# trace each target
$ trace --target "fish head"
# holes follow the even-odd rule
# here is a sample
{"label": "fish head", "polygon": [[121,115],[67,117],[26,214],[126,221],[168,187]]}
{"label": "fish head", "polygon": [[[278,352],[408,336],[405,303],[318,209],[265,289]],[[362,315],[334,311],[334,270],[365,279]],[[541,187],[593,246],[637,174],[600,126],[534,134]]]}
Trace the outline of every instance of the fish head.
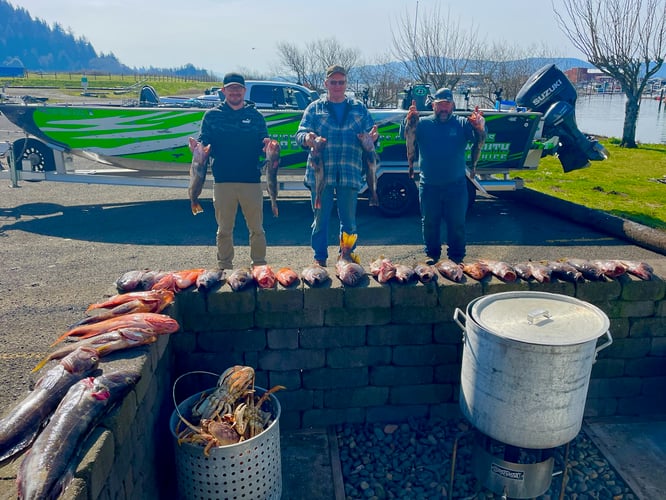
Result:
{"label": "fish head", "polygon": [[92,370],[97,367],[100,357],[97,349],[90,347],[80,346],[61,360],[60,363],[66,371],[72,374],[81,374]]}

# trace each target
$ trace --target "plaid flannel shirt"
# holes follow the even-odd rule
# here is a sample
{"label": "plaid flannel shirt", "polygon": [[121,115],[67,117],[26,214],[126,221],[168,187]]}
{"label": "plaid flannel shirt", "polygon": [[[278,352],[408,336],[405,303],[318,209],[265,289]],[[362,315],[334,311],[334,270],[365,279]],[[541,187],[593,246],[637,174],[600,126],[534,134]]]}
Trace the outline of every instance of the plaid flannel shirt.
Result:
{"label": "plaid flannel shirt", "polygon": [[[359,190],[363,184],[362,147],[356,134],[369,132],[373,126],[374,122],[369,112],[362,102],[355,99],[347,98],[342,122],[338,123],[335,113],[329,108],[329,100],[325,96],[310,104],[305,110],[296,135],[296,140],[301,146],[306,147],[304,143],[306,134],[312,132],[327,139],[327,143],[323,150],[323,161],[325,172],[325,185],[330,186],[351,187]],[[314,171],[311,166],[309,159],[305,174],[305,186],[314,187],[315,183]]]}

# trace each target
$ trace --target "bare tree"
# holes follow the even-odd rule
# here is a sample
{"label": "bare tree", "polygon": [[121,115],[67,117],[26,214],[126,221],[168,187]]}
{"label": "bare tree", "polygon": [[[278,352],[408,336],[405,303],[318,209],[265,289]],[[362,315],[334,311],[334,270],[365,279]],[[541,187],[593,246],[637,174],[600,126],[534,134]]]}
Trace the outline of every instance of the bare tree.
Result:
{"label": "bare tree", "polygon": [[407,71],[415,81],[431,84],[436,88],[446,86],[453,88],[468,69],[470,61],[470,55],[477,52],[480,43],[477,34],[477,30],[473,25],[468,31],[462,28],[459,19],[452,16],[449,10],[443,17],[438,3],[432,10],[414,18],[408,13],[400,17],[396,31],[392,30],[393,40],[393,55],[404,64]]}
{"label": "bare tree", "polygon": [[277,49],[282,64],[285,69],[295,73],[300,83],[313,88],[320,87],[325,79],[325,71],[328,66],[334,64],[339,64],[349,71],[355,66],[359,57],[359,49],[345,48],[334,38],[328,38],[307,43],[303,50],[293,44],[285,42],[278,42]]}
{"label": "bare tree", "polygon": [[563,7],[563,13],[557,12],[555,3],[551,0],[559,26],[573,44],[578,49],[587,57],[588,61],[604,73],[614,78],[620,83],[627,98],[621,146],[636,148],[635,136],[641,96],[649,80],[661,67],[664,61],[666,37],[666,3],[662,0],[560,0],[557,4],[558,9]]}
{"label": "bare tree", "polygon": [[373,107],[382,108],[396,106],[398,93],[409,83],[409,79],[405,78],[403,72],[399,70],[402,66],[395,62],[391,61],[390,54],[376,57],[374,62],[361,63],[350,79],[350,88],[356,92],[358,98],[362,98],[365,90],[367,89],[368,95],[368,104]]}

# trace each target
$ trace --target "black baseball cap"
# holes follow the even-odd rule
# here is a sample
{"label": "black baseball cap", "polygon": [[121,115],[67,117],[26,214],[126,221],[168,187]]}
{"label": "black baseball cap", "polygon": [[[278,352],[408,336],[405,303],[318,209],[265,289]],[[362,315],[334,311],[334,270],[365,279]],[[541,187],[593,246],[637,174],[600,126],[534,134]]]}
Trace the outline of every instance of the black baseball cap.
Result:
{"label": "black baseball cap", "polygon": [[452,91],[448,88],[440,88],[435,93],[433,101],[442,101],[453,102],[453,95]]}
{"label": "black baseball cap", "polygon": [[330,65],[326,70],[326,77],[329,78],[334,74],[337,73],[347,76],[347,72],[342,66],[338,65]]}
{"label": "black baseball cap", "polygon": [[245,79],[241,74],[232,72],[233,73],[228,73],[224,76],[223,83],[224,87],[235,84],[241,85],[241,86],[245,87]]}

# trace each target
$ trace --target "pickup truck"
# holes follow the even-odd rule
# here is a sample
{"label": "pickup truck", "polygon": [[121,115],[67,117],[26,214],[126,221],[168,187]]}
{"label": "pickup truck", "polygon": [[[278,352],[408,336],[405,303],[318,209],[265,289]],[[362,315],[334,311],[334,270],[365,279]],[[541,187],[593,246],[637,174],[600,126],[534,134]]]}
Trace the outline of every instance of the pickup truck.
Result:
{"label": "pickup truck", "polygon": [[[46,180],[64,181],[72,175],[49,175],[54,172],[66,174],[63,153],[78,155],[107,165],[127,169],[141,179],[187,175],[191,158],[187,138],[197,135],[205,108],[158,104],[140,106],[98,105],[46,105],[2,104],[0,110],[10,121],[25,131],[28,137],[13,142],[11,149],[15,178],[23,168],[42,173]],[[574,118],[575,90],[564,74],[552,65],[543,68],[528,80],[516,99],[524,110],[483,110],[489,132],[476,170],[478,175],[467,184],[471,195],[479,191],[517,190],[522,187],[520,179],[509,178],[512,172],[537,168],[543,155],[557,153],[565,171],[586,167],[590,161],[605,159],[604,148],[578,131]],[[397,109],[370,109],[379,131],[377,186],[380,212],[388,216],[398,216],[412,209],[417,201],[416,179],[409,178],[405,142],[401,134],[401,127],[407,110]],[[282,95],[286,101],[276,98],[269,108],[260,108],[267,121],[270,136],[280,142],[282,153],[279,173],[280,189],[304,189],[302,180],[308,153],[295,142],[295,134],[304,108],[317,94],[283,82],[253,82],[249,90],[266,95]],[[88,176],[83,182],[96,182]],[[476,196],[470,196],[471,204]]]}

